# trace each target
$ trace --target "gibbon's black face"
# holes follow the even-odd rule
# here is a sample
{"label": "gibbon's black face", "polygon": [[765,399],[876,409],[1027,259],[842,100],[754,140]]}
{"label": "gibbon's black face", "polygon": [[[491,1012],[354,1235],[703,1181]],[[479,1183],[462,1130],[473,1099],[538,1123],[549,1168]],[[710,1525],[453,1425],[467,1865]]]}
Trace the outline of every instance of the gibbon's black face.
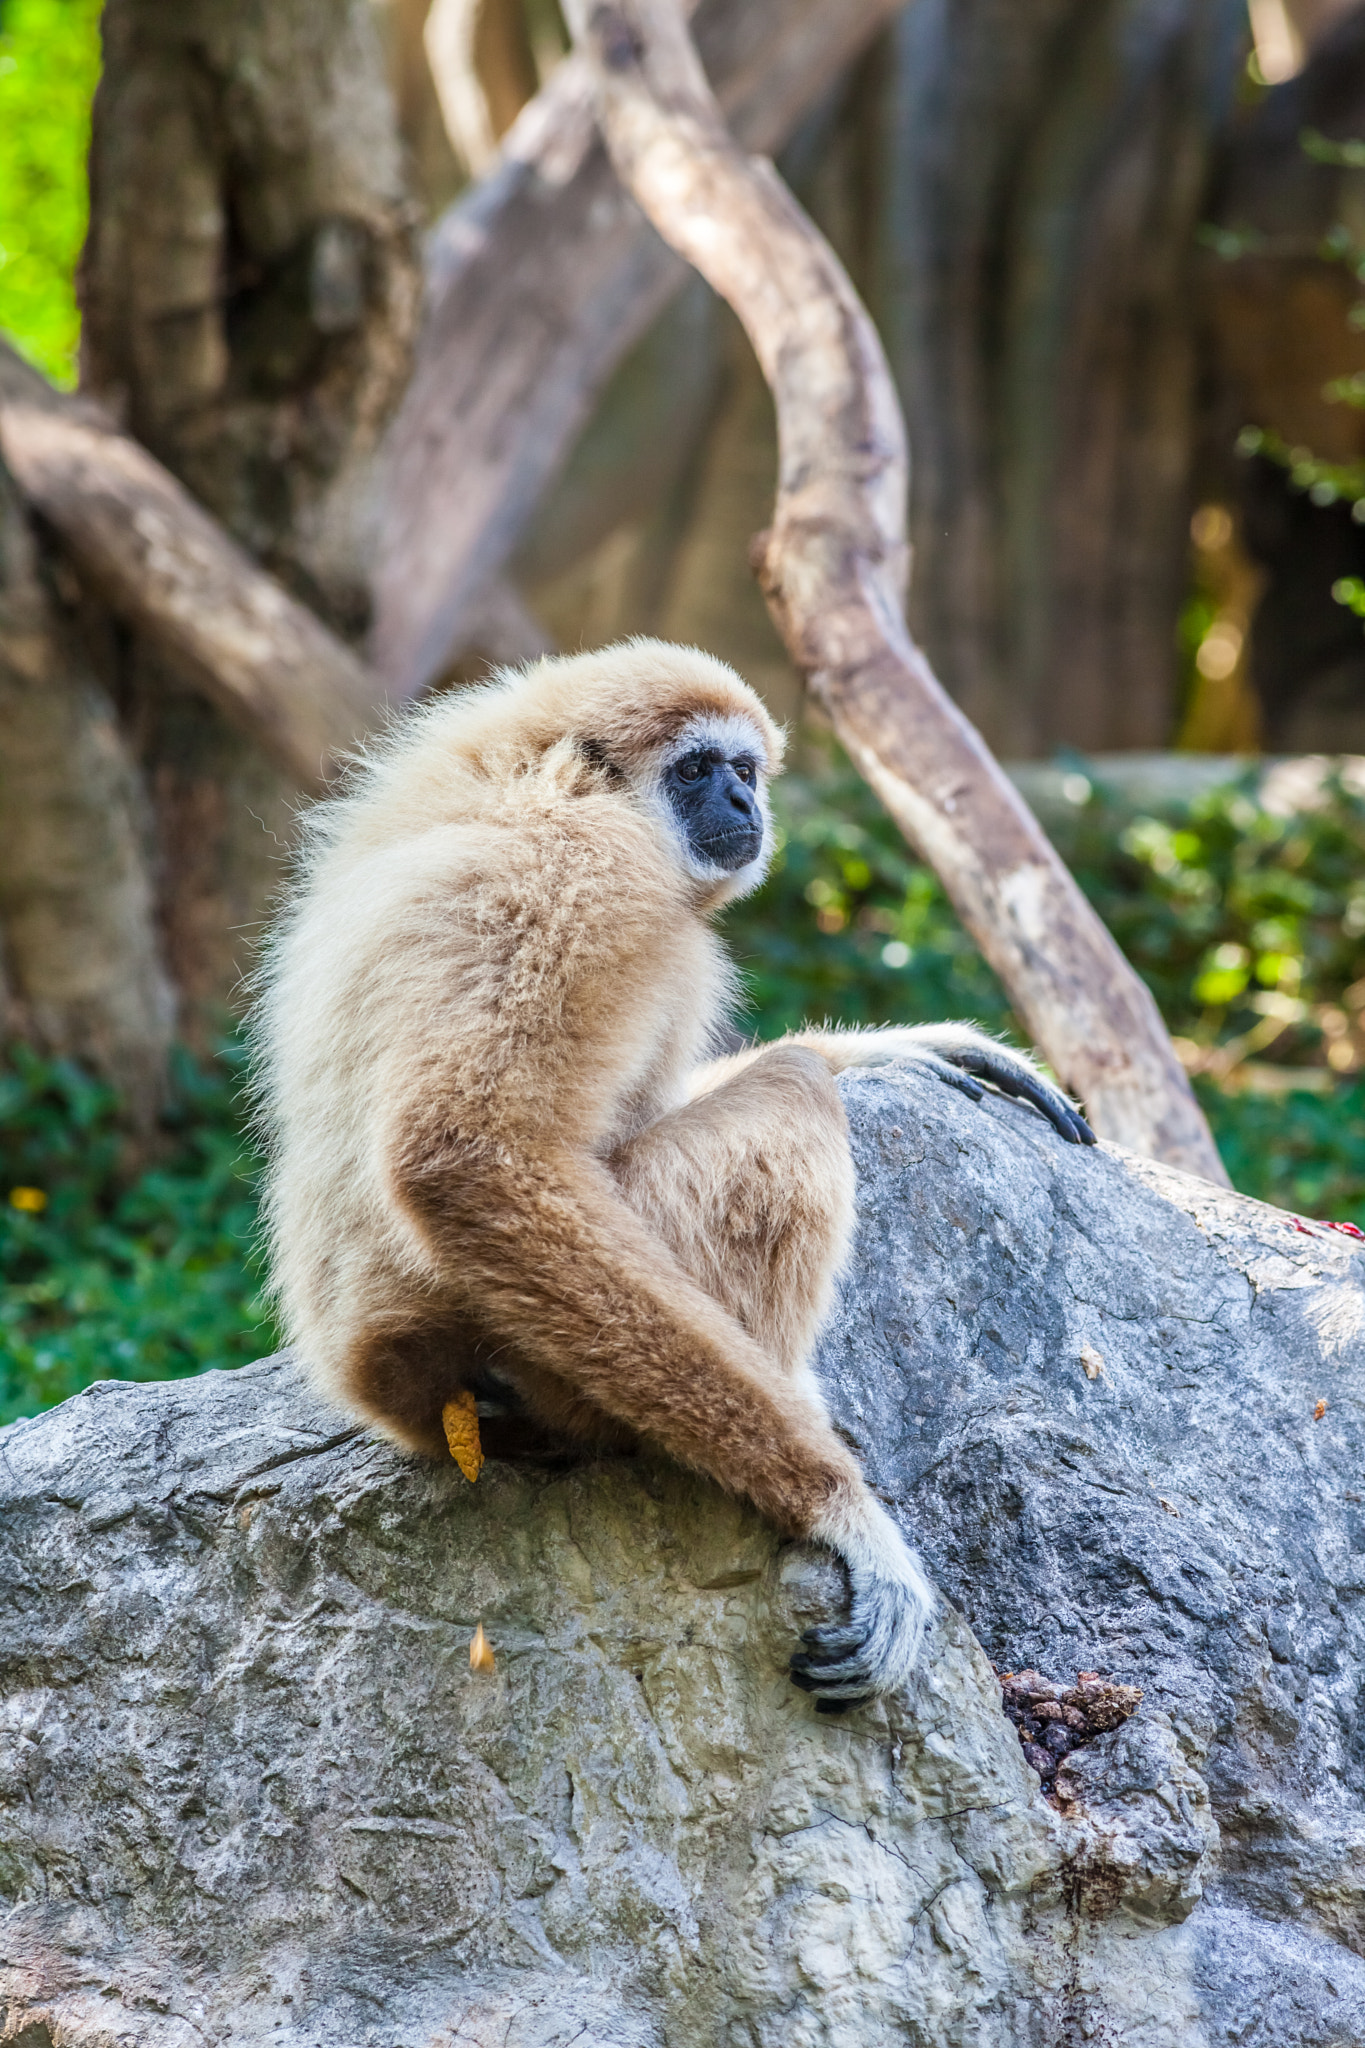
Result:
{"label": "gibbon's black face", "polygon": [[683,829],[690,850],[697,861],[732,875],[757,860],[763,850],[764,818],[759,798],[759,764],[756,754],[745,746],[730,752],[720,744],[703,742],[681,754],[664,771],[663,790]]}

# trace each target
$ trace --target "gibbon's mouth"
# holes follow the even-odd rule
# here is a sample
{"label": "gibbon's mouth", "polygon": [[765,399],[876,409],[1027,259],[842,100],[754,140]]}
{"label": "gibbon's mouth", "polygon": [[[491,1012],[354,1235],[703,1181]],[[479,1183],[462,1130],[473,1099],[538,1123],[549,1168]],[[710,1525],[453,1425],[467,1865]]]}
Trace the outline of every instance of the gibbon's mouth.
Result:
{"label": "gibbon's mouth", "polygon": [[703,859],[728,873],[734,873],[751,864],[762,853],[763,833],[761,825],[754,823],[744,825],[735,830],[702,837],[694,841],[695,852]]}

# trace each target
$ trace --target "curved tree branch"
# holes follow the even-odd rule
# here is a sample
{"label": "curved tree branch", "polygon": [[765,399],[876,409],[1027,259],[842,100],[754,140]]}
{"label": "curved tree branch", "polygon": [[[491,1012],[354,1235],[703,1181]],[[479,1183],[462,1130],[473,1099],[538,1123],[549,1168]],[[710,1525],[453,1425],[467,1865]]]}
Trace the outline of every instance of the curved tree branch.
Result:
{"label": "curved tree branch", "polygon": [[65,397],[0,342],[0,452],[28,502],[54,529],[77,567],[121,619],[143,632],[233,721],[250,732],[305,789],[318,790],[335,762],[383,712],[383,689],[342,640],[262,569],[156,459],[86,402]]}
{"label": "curved tree branch", "polygon": [[[386,437],[372,657],[394,694],[404,699],[431,685],[474,636],[471,614],[512,553],[611,371],[674,294],[687,273],[622,190],[594,130],[591,82],[572,57],[522,112],[486,177],[447,211],[429,237],[424,315],[410,386]],[[839,72],[895,13],[903,0],[701,0],[696,13],[697,37],[727,114],[748,147],[774,149]]]}
{"label": "curved tree branch", "polygon": [[740,316],[776,398],[781,464],[773,528],[755,541],[754,564],[789,653],[829,712],[845,747],[914,846],[935,869],[1024,1023],[1063,1081],[1084,1099],[1099,1132],[1138,1151],[1218,1180],[1226,1179],[1209,1131],[1154,1004],[978,734],[944,692],[905,626],[907,459],[901,411],[876,332],[838,261],[767,162],[746,157],[728,133],[689,36],[678,0],[569,0],[576,44],[593,68],[600,123],[618,174],[664,238],[699,270]]}

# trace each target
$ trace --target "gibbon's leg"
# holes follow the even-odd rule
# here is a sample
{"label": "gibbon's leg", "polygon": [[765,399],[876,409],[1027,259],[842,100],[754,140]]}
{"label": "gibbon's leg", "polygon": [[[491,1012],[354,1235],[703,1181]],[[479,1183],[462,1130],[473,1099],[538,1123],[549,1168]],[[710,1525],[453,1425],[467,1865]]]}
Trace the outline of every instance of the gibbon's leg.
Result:
{"label": "gibbon's leg", "polygon": [[685,1107],[662,1117],[612,1155],[608,1164],[629,1207],[669,1248],[687,1273],[732,1315],[786,1374],[804,1373],[846,1254],[854,1219],[854,1176],[846,1123],[832,1073],[802,1052],[783,1045],[769,1050],[729,1080]]}
{"label": "gibbon's leg", "polygon": [[[835,1073],[858,1067],[875,1067],[903,1060],[915,1063],[975,1101],[983,1095],[982,1080],[1004,1093],[1032,1104],[1068,1142],[1091,1145],[1097,1142],[1089,1124],[1059,1088],[1042,1074],[1028,1056],[995,1041],[973,1026],[955,1023],[842,1031],[800,1031],[776,1043],[803,1047],[819,1054]],[[732,1078],[770,1048],[759,1047],[710,1063],[693,1075],[693,1098]]]}
{"label": "gibbon's leg", "polygon": [[[934,1596],[893,1521],[867,1489],[855,1460],[834,1432],[812,1387],[774,1370],[774,1359],[686,1271],[668,1247],[629,1207],[605,1164],[567,1150],[534,1158],[472,1158],[453,1143],[442,1112],[428,1100],[412,1112],[391,1169],[394,1193],[422,1233],[437,1266],[471,1303],[481,1328],[507,1349],[507,1375],[517,1383],[519,1358],[756,1506],[784,1533],[823,1542],[846,1560],[853,1594],[849,1620],[817,1635],[813,1654],[795,1660],[793,1676],[824,1703],[850,1702],[902,1684],[912,1667]],[[828,1114],[828,1075],[792,1057],[788,1113],[798,1115],[803,1093]],[[361,1333],[348,1377],[359,1387],[367,1377],[367,1334]],[[530,1377],[524,1391],[533,1404],[537,1388]]]}
{"label": "gibbon's leg", "polygon": [[515,1353],[515,1346],[491,1339],[466,1311],[424,1295],[408,1309],[399,1308],[370,1318],[343,1371],[348,1392],[353,1403],[404,1448],[440,1459],[448,1454],[442,1417],[444,1405],[463,1390],[513,1383],[543,1424],[564,1436],[605,1449],[627,1447],[635,1436],[552,1372]]}

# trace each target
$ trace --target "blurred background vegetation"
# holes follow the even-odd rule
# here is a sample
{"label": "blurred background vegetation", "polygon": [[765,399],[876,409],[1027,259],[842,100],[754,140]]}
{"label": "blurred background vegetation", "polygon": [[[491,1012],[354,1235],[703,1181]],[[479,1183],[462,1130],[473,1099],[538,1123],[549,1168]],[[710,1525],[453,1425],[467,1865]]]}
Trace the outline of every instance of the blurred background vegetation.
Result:
{"label": "blurred background vegetation", "polygon": [[[1163,737],[1190,748],[1252,755],[1273,729],[1274,688],[1253,686],[1250,625],[1267,588],[1269,541],[1255,554],[1256,525],[1289,504],[1287,588],[1307,573],[1337,588],[1322,672],[1349,708],[1343,723],[1286,732],[1341,757],[1288,777],[1230,760],[1180,792],[1138,788],[1110,762],[1062,747],[1049,783],[1029,786],[1065,859],[1154,994],[1199,1090],[1235,1185],[1296,1212],[1365,1222],[1365,775],[1350,756],[1365,649],[1354,644],[1365,599],[1365,554],[1343,493],[1355,452],[1282,434],[1252,392],[1224,417],[1194,518],[1171,644],[1172,689]],[[243,1118],[240,1051],[219,995],[210,987],[178,1052],[155,1143],[133,1144],[114,1088],[78,1060],[15,1042],[0,1061],[0,1422],[37,1410],[99,1377],[162,1378],[245,1361],[275,1342],[253,1242],[257,1161]],[[782,844],[767,886],[725,921],[752,997],[742,1027],[766,1038],[810,1018],[850,1023],[968,1017],[1008,1034],[1015,1028],[998,984],[954,919],[942,893],[820,730],[803,728],[779,801]],[[574,506],[574,471],[522,553],[522,577],[563,644],[642,626],[681,630],[659,607],[658,549],[666,529],[677,567],[671,588],[703,592],[681,625],[742,660],[781,710],[787,689],[757,601],[746,591],[715,635],[703,631],[717,571],[694,535],[717,532],[735,558],[771,483],[771,422],[750,368],[733,361],[733,335],[702,320],[728,370],[706,404],[727,432],[665,477],[665,512],[630,510],[589,557],[566,569],[554,529]],[[74,279],[86,223],[90,103],[99,69],[100,0],[0,0],[0,328],[59,384],[75,382],[79,325]],[[403,86],[412,38],[394,60],[415,184],[436,211],[462,178],[429,86]],[[1236,295],[1267,243],[1218,226],[1201,239]],[[526,92],[558,54],[551,8],[532,7]],[[819,202],[822,175],[836,241],[848,167],[831,181],[808,134],[806,197]],[[707,494],[724,462],[752,473],[727,524]],[[668,369],[670,345],[697,333],[695,303],[653,347]],[[1241,95],[1253,107],[1266,86],[1254,52]],[[1221,486],[1234,460],[1248,480],[1243,501]],[[681,542],[680,490],[696,518]],[[1347,301],[1329,313],[1349,341]],[[821,115],[837,161],[838,121]],[[1343,267],[1341,238],[1320,260]],[[1343,385],[1338,412],[1361,412]],[[1338,143],[1333,170],[1355,166]],[[1296,128],[1285,150],[1303,156]]]}
{"label": "blurred background vegetation", "polygon": [[[1235,1186],[1301,1214],[1365,1222],[1365,790],[1329,776],[1303,811],[1266,806],[1255,770],[1180,804],[1135,810],[1078,756],[1065,765],[1063,811],[1048,814],[1053,835],[1088,894],[1152,989],[1189,1065]],[[157,1379],[247,1361],[275,1343],[253,1232],[257,1157],[244,1129],[241,1052],[231,1041],[210,1061],[177,1058],[164,1147],[154,1165],[129,1178],[114,1093],[73,1065],[16,1048],[0,1077],[0,1183],[11,1191],[0,1233],[0,1422],[63,1399],[95,1377]],[[782,845],[764,890],[726,914],[726,934],[744,970],[751,1006],[740,1027],[767,1038],[814,1018],[850,1024],[968,1017],[1019,1039],[999,984],[957,922],[934,875],[916,862],[858,775],[818,746],[811,761],[777,787]]]}

